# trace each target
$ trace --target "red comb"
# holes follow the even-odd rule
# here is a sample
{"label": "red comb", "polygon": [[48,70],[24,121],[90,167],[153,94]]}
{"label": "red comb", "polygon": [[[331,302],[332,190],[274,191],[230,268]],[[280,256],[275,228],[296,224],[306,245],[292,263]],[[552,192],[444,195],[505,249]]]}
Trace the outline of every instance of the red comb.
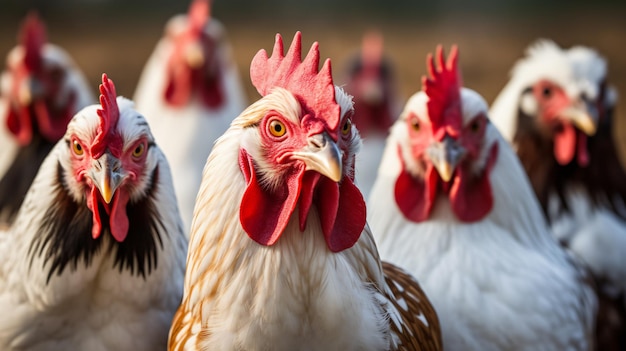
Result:
{"label": "red comb", "polygon": [[46,27],[35,12],[30,12],[23,23],[21,30],[19,39],[22,45],[25,49],[25,54],[24,61],[27,68],[32,71],[40,69],[42,61],[42,49],[46,41]]}
{"label": "red comb", "polygon": [[332,77],[330,59],[326,60],[322,68],[318,71],[320,56],[317,42],[313,43],[310,50],[304,60],[301,59],[301,33],[297,31],[287,54],[283,57],[283,41],[281,36],[277,33],[272,56],[268,58],[266,50],[261,50],[256,54],[251,63],[250,74],[253,85],[262,96],[269,94],[273,88],[280,87],[289,91],[297,97],[305,113],[325,121],[329,132],[337,133],[340,116],[340,108],[335,99],[335,90]]}
{"label": "red comb", "polygon": [[461,102],[460,97],[461,77],[457,66],[458,58],[458,49],[456,45],[452,46],[447,62],[445,61],[442,46],[438,45],[436,54],[437,56],[437,65],[432,54],[428,54],[427,61],[428,70],[431,78],[422,77],[422,83],[423,89],[429,99],[427,103],[428,114],[434,129],[437,136],[443,138],[445,131],[453,137],[459,136],[462,126]]}
{"label": "red comb", "polygon": [[123,144],[120,135],[115,132],[120,114],[116,99],[117,95],[113,81],[109,79],[105,73],[102,74],[102,83],[99,87],[100,93],[100,104],[102,108],[96,111],[99,117],[99,124],[96,137],[91,147],[91,153],[94,158],[100,157],[108,147],[114,156],[118,157],[121,153]]}
{"label": "red comb", "polygon": [[188,18],[190,26],[192,32],[197,33],[201,33],[203,30],[210,16],[210,4],[209,0],[194,0],[190,5],[188,12]]}

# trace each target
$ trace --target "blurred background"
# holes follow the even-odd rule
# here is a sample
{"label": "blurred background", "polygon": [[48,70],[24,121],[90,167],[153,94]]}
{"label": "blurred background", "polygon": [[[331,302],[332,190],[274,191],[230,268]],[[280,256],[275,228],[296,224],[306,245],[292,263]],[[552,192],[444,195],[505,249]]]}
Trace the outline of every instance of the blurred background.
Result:
{"label": "blurred background", "polygon": [[[478,1],[448,0],[429,1],[419,0],[227,0],[216,0],[211,13],[224,24],[228,32],[243,83],[252,102],[259,97],[249,81],[249,62],[261,47],[271,51],[275,33],[280,32],[289,42],[297,29],[303,32],[303,46],[307,49],[313,41],[319,41],[321,56],[332,58],[335,83],[341,83],[341,73],[350,57],[360,48],[362,34],[369,29],[379,29],[384,36],[386,56],[394,63],[398,88],[404,100],[420,88],[420,78],[425,72],[425,56],[441,42],[447,49],[453,42],[459,45],[465,86],[476,89],[490,104],[507,81],[509,71],[528,45],[538,38],[550,38],[562,46],[583,45],[595,48],[609,60],[609,81],[624,95],[626,91],[626,0],[559,0],[555,1],[535,0],[482,0]],[[190,1],[158,0],[41,0],[34,1],[0,0],[0,54],[3,58],[15,44],[20,22],[29,10],[36,9],[47,24],[50,41],[66,48],[86,74],[95,91],[102,72],[107,72],[116,83],[118,93],[131,97],[143,66],[163,32],[164,23],[174,14],[186,12]],[[622,156],[626,155],[626,127],[623,110],[618,108],[615,134],[622,149]]]}

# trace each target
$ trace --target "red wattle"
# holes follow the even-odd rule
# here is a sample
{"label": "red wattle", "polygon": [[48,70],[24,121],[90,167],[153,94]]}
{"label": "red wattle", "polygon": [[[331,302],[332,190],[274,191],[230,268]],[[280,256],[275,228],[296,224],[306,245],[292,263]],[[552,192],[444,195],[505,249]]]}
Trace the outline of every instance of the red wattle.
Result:
{"label": "red wattle", "polygon": [[110,212],[110,217],[109,221],[111,233],[115,240],[119,242],[123,242],[128,234],[129,224],[129,220],[127,216],[126,210],[126,206],[129,200],[129,196],[127,192],[123,189],[118,189],[115,194],[113,199],[112,206]]}
{"label": "red wattle", "polygon": [[340,185],[326,177],[322,177],[318,185],[319,200],[317,202],[317,206],[323,231],[328,248],[333,252],[339,252],[351,247],[357,242],[361,235],[366,223],[366,206],[361,192],[355,184],[348,177],[344,177]]}
{"label": "red wattle", "polygon": [[17,141],[19,145],[24,146],[29,144],[32,138],[32,122],[30,117],[30,113],[27,107],[22,107],[19,112],[15,111],[13,108],[9,108],[9,113],[6,120],[7,126],[10,132],[15,136]]}
{"label": "red wattle", "polygon": [[240,210],[240,223],[250,238],[262,245],[273,245],[284,231],[296,206],[301,189],[302,179],[305,172],[304,167],[286,177],[287,185],[270,193],[259,184],[254,166],[254,161],[244,149],[240,149],[239,166],[248,184],[241,199]]}
{"label": "red wattle", "polygon": [[588,167],[590,159],[587,147],[587,142],[588,138],[587,135],[577,130],[577,159],[579,167]]}
{"label": "red wattle", "polygon": [[565,165],[572,161],[576,151],[576,129],[571,125],[567,123],[563,123],[563,129],[555,133],[554,142],[554,155],[557,161],[561,165]]}
{"label": "red wattle", "polygon": [[97,239],[100,235],[102,229],[102,225],[101,221],[98,207],[99,195],[99,191],[96,187],[92,187],[91,191],[87,199],[87,207],[91,210],[93,223],[92,228],[92,235],[93,239]]}
{"label": "red wattle", "polygon": [[498,144],[494,144],[491,148],[484,171],[477,179],[468,169],[459,166],[454,177],[452,186],[449,193],[449,197],[452,209],[459,219],[464,222],[473,222],[478,221],[485,217],[492,209],[494,201],[489,176],[497,158],[498,150]]}
{"label": "red wattle", "polygon": [[317,183],[320,180],[321,174],[317,172],[305,172],[305,173],[302,179],[302,189],[300,194],[299,205],[299,225],[300,231],[304,231],[306,227],[307,220],[309,211],[314,199],[314,195]]}
{"label": "red wattle", "polygon": [[424,180],[417,179],[407,172],[405,166],[400,147],[398,149],[400,159],[402,163],[402,169],[396,182],[394,191],[395,199],[399,209],[408,220],[415,222],[421,222],[427,220],[435,200],[438,186],[439,178],[432,165],[428,165],[424,175]]}

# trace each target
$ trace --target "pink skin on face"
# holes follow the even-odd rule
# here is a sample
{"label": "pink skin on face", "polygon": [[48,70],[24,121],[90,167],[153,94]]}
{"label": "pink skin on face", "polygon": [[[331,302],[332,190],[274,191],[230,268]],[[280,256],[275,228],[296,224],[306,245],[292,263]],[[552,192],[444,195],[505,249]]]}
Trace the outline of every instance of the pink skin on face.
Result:
{"label": "pink skin on face", "polygon": [[[493,199],[489,179],[489,173],[497,157],[497,144],[492,145],[484,172],[477,176],[473,174],[472,167],[480,155],[480,151],[483,146],[487,122],[486,116],[482,114],[476,116],[453,137],[448,133],[435,133],[429,120],[425,118],[421,118],[415,114],[410,114],[406,120],[410,141],[412,157],[423,164],[425,171],[422,179],[416,178],[409,174],[403,160],[403,155],[399,147],[399,156],[402,161],[403,170],[396,182],[395,193],[396,202],[403,213],[409,220],[420,222],[428,219],[439,189],[448,195],[453,210],[460,220],[467,222],[471,222],[479,220],[489,213],[493,205]],[[465,150],[465,154],[453,172],[452,177],[447,183],[443,181],[427,154],[427,149],[436,142],[441,142],[447,137],[452,139]]]}
{"label": "pink skin on face", "polygon": [[554,132],[554,154],[555,158],[559,164],[565,165],[571,162],[578,153],[577,160],[580,166],[586,166],[589,161],[587,146],[587,135],[578,129],[568,120],[561,115],[562,111],[572,105],[572,101],[561,87],[547,80],[542,80],[533,85],[532,92],[535,98],[538,103],[540,120],[548,126]]}
{"label": "pink skin on face", "polygon": [[[263,119],[260,124],[260,132],[266,154],[265,159],[270,163],[272,168],[278,170],[283,178],[284,185],[276,189],[266,189],[258,178],[254,161],[245,149],[241,149],[239,163],[248,185],[241,201],[240,220],[244,229],[253,240],[263,245],[272,245],[279,239],[299,202],[299,218],[300,230],[304,231],[311,206],[315,203],[319,214],[323,232],[329,249],[334,252],[339,252],[352,246],[358,240],[365,224],[365,205],[361,194],[350,178],[344,176],[339,184],[315,171],[307,171],[305,162],[293,157],[293,153],[306,147],[309,142],[309,137],[325,133],[332,137],[332,133],[325,126],[325,121],[307,115],[303,118],[300,126],[296,125],[272,110]],[[349,136],[340,132],[339,142],[345,155],[348,147],[345,142]],[[354,159],[342,162],[354,162]]]}
{"label": "pink skin on face", "polygon": [[92,235],[95,240],[100,236],[103,226],[98,208],[98,204],[102,205],[109,217],[109,227],[114,238],[119,242],[124,241],[128,232],[129,223],[126,211],[126,206],[129,200],[129,189],[137,185],[138,179],[145,166],[147,151],[147,140],[143,138],[137,141],[129,148],[120,155],[121,166],[118,172],[123,173],[123,178],[110,203],[106,203],[90,175],[90,170],[93,166],[93,159],[91,149],[83,146],[88,144],[74,136],[70,140],[70,144],[74,174],[76,181],[85,186],[87,204],[93,215],[93,222]]}

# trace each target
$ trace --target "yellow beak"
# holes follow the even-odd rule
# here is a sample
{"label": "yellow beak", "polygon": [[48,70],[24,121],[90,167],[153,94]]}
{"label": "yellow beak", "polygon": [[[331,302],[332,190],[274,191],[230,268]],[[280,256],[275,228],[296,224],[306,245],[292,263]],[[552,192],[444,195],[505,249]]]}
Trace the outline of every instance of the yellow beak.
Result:
{"label": "yellow beak", "polygon": [[90,172],[90,176],[95,185],[99,190],[104,200],[107,204],[110,203],[116,191],[122,183],[125,177],[121,170],[121,162],[111,154],[107,152],[97,159],[93,160],[92,166]]}
{"label": "yellow beak", "polygon": [[592,116],[587,110],[586,108],[577,106],[569,106],[561,111],[560,114],[561,118],[567,119],[576,127],[584,133],[589,136],[593,136],[596,132],[597,126],[596,120]]}
{"label": "yellow beak", "polygon": [[465,148],[459,145],[455,140],[448,136],[447,136],[440,142],[434,142],[427,148],[427,155],[435,168],[444,182],[447,182],[451,179],[455,169],[462,159],[466,152]]}
{"label": "yellow beak", "polygon": [[293,153],[293,158],[299,159],[305,162],[307,170],[314,170],[338,183],[342,176],[342,154],[336,143],[325,132],[323,133],[314,135],[309,137],[307,146],[300,150]]}

